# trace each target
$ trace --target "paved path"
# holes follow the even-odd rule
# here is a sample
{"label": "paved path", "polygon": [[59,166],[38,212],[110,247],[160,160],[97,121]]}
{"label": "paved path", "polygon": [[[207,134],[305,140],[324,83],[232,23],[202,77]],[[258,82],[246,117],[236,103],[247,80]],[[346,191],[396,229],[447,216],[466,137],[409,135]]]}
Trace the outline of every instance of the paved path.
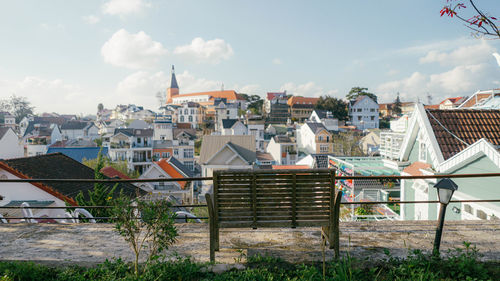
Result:
{"label": "paved path", "polygon": [[[132,260],[132,252],[122,238],[114,232],[111,224],[0,224],[0,260],[29,260],[40,261],[52,264],[63,264],[74,263],[82,265],[90,265],[116,257],[121,257],[126,260]],[[217,262],[232,263],[245,261],[245,255],[273,255],[292,262],[301,262],[320,261],[322,257],[320,234],[319,228],[262,228],[257,230],[247,229],[221,229],[220,234],[220,251],[215,253]],[[388,249],[393,256],[405,257],[410,249],[432,250],[436,221],[415,221],[380,221],[378,222],[349,222],[341,223],[341,253],[361,258],[370,257],[376,259],[385,258],[384,249]],[[457,247],[463,248],[463,241],[471,242],[483,255],[485,260],[500,260],[500,221],[458,221],[446,223],[441,245],[442,253]],[[177,243],[169,250],[183,256],[190,256],[199,261],[209,261],[208,230],[207,224],[177,224],[179,235]],[[326,250],[327,259],[332,257],[332,250]]]}

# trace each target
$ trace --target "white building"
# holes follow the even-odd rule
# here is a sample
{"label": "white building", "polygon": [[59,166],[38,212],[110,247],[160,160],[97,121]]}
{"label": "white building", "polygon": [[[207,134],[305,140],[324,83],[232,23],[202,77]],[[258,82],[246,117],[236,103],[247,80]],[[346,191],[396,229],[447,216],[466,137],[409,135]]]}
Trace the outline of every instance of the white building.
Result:
{"label": "white building", "polygon": [[286,136],[280,135],[282,136],[274,136],[269,142],[266,149],[267,153],[271,154],[277,165],[294,165],[296,164],[298,152],[296,143],[292,142],[290,138]]}
{"label": "white building", "polygon": [[[205,135],[203,138],[200,155],[199,162],[201,166],[202,177],[212,177],[214,170],[243,169],[252,169],[256,161],[255,142],[254,136],[250,135],[240,136],[211,136]],[[204,181],[199,199],[204,202],[204,193],[211,192],[213,184],[211,180],[209,181]]]}
{"label": "white building", "polygon": [[181,123],[190,123],[192,126],[192,128],[198,128],[199,124],[203,122],[202,118],[203,114],[203,109],[200,105],[200,104],[193,102],[189,102],[182,104],[182,105],[178,110],[178,122]]}
{"label": "white building", "polygon": [[154,131],[153,140],[173,140],[173,125],[171,121],[171,119],[160,119],[158,118],[153,121],[153,127]]}
{"label": "white building", "polygon": [[238,119],[238,105],[234,103],[227,103],[224,98],[223,100],[218,99],[214,101],[215,107],[215,130],[218,131],[222,131],[222,126],[223,126],[222,122],[223,120],[232,119]]}
{"label": "white building", "polygon": [[379,104],[367,96],[363,95],[356,99],[349,102],[349,116],[351,121],[351,125],[355,126],[361,130],[368,129],[379,128]]}
{"label": "white building", "polygon": [[[169,196],[173,196],[180,202],[188,204],[193,203],[193,186],[192,182],[186,181],[179,181],[177,182],[148,182],[142,183],[138,186],[145,191],[152,194],[151,198],[155,199],[164,199]],[[150,167],[138,178],[141,179],[175,178],[181,178],[192,177],[192,174],[186,174],[186,168],[179,168],[178,166],[182,164],[173,158],[163,159],[152,163]]]}
{"label": "white building", "polygon": [[23,157],[24,155],[24,150],[22,141],[20,141],[17,135],[12,128],[8,127],[0,127],[0,159],[5,159]]}
{"label": "white building", "polygon": [[247,127],[240,121],[236,119],[225,119],[220,123],[222,123],[222,127],[220,131],[221,135],[247,135],[248,133]]}
{"label": "white building", "polygon": [[110,139],[108,151],[109,156],[112,161],[122,161],[126,160],[130,170],[134,170],[140,173],[144,171],[150,166],[152,161],[153,141],[152,142],[153,134],[153,129],[116,129],[114,134]]}
{"label": "white building", "polygon": [[247,123],[248,133],[249,135],[253,135],[255,137],[256,145],[256,150],[262,152],[266,151],[265,150],[265,141],[264,137],[265,131],[265,126],[264,122],[256,121],[249,120]]}
{"label": "white building", "polygon": [[408,125],[408,115],[404,115],[396,120],[390,120],[390,131],[382,131],[380,134],[380,155],[385,158],[394,160],[398,159],[400,151],[405,135]]}
{"label": "white building", "polygon": [[322,123],[328,131],[338,131],[339,121],[338,119],[333,117],[333,115],[330,111],[322,110],[315,109],[311,114],[309,118],[309,122],[313,122]]}
{"label": "white building", "polygon": [[332,134],[328,131],[322,123],[311,123],[307,122],[297,128],[297,146],[300,151],[311,154],[326,154],[334,152],[333,142],[333,138]]}

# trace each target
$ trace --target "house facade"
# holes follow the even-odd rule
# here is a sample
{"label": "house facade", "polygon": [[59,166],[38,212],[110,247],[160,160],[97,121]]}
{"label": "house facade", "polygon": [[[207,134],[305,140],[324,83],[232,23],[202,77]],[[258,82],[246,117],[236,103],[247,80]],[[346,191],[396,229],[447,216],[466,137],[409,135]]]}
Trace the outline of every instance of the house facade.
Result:
{"label": "house facade", "polygon": [[141,173],[147,169],[151,165],[153,153],[153,129],[116,129],[114,134],[110,139],[108,150],[109,156],[112,161],[122,161],[126,160],[128,165],[129,170],[133,170]]}
{"label": "house facade", "polygon": [[264,104],[264,109],[266,117],[266,123],[277,124],[283,124],[287,123],[287,122],[290,117],[288,101],[286,94],[286,91],[282,92],[271,92],[267,93],[266,101],[265,99]]}
{"label": "house facade", "polygon": [[314,109],[316,110],[313,110],[308,119],[309,122],[318,123],[322,123],[328,131],[338,131],[339,129],[339,121],[338,119],[333,117],[333,115],[330,111],[322,110]]}
{"label": "house facade", "polygon": [[22,142],[14,131],[11,127],[0,127],[0,159],[6,159],[22,157],[24,156],[24,147]]}
{"label": "house facade", "polygon": [[203,108],[199,103],[191,102],[187,102],[182,104],[182,106],[178,108],[178,121],[181,123],[190,123],[192,126],[192,128],[198,128],[201,123],[203,123]]}
{"label": "house facade", "polygon": [[379,104],[369,97],[364,95],[362,95],[356,99],[349,102],[349,114],[350,120],[352,125],[361,130],[379,128]]}
{"label": "house facade", "polygon": [[313,154],[324,154],[333,153],[334,149],[333,136],[325,127],[322,123],[318,123],[306,122],[297,129],[296,137],[298,150],[306,153]]}
{"label": "house facade", "polygon": [[[164,199],[169,196],[173,196],[180,202],[184,204],[191,204],[193,201],[193,186],[192,182],[186,181],[177,181],[173,182],[148,182],[142,183],[138,186],[146,192],[151,193],[150,199]],[[139,178],[140,179],[150,179],[173,178],[185,178],[193,175],[191,174],[186,175],[183,169],[179,169],[180,162],[176,162],[171,158],[166,158],[153,162]]]}
{"label": "house facade", "polygon": [[267,146],[266,151],[268,153],[273,157],[275,164],[280,165],[295,165],[298,159],[298,152],[296,143],[291,140],[288,136],[282,136],[274,136],[269,142]]}
{"label": "house facade", "polygon": [[305,97],[297,96],[293,96],[288,99],[287,103],[289,107],[290,118],[294,121],[302,122],[310,117],[311,114],[314,110],[314,108],[319,99],[320,98]]}
{"label": "house facade", "polygon": [[[500,173],[500,154],[497,149],[500,144],[500,110],[454,110],[424,109],[422,105],[418,104],[409,124],[400,152],[399,161],[411,163],[403,171],[402,175],[466,174],[471,173]],[[458,186],[458,190],[454,194],[452,199],[460,200],[477,199],[490,199],[498,197],[498,180],[491,178],[454,178],[453,180]],[[500,217],[500,203],[450,203],[446,215],[447,219],[457,220],[464,219],[495,219]],[[434,187],[435,179],[401,180],[401,200],[437,200],[437,193]],[[403,219],[429,220],[436,219],[439,211],[437,204],[407,204],[402,206],[401,211]]]}
{"label": "house facade", "polygon": [[[252,169],[256,161],[255,140],[253,135],[237,136],[213,136],[205,135],[203,138],[200,154],[199,163],[201,167],[201,173],[202,177],[212,177],[215,170],[242,169]],[[199,198],[202,202],[204,194],[212,191],[213,184],[211,180],[209,181],[204,181],[201,193]]]}

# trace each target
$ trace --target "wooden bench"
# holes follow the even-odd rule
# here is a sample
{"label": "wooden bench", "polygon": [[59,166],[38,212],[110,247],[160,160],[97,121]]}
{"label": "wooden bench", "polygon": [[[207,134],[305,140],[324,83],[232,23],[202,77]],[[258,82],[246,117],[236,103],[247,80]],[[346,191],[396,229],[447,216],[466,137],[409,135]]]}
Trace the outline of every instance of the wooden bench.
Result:
{"label": "wooden bench", "polygon": [[219,229],[226,228],[289,227],[313,227],[317,226],[322,228],[322,239],[328,239],[330,249],[335,249],[335,257],[339,256],[339,215],[342,192],[335,189],[335,170],[319,169],[309,170],[239,170],[213,171],[213,195],[206,194],[206,198],[209,214],[210,242],[210,260],[215,261],[215,251],[219,251]]}

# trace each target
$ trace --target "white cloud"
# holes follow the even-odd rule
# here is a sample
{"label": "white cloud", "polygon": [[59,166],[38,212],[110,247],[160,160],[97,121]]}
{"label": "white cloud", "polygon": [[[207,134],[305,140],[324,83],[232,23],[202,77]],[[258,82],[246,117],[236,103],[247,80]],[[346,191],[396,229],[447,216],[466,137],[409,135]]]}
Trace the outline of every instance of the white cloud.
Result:
{"label": "white cloud", "polygon": [[325,95],[329,95],[333,96],[337,94],[339,90],[327,90],[311,81],[304,84],[300,84],[298,85],[292,82],[285,83],[281,86],[280,91],[286,90],[288,94],[301,96],[308,97],[319,97]]}
{"label": "white cloud", "polygon": [[250,95],[263,95],[264,93],[264,91],[260,85],[256,84],[251,84],[240,86],[236,84],[233,88],[235,88],[233,89],[239,93],[242,93]]}
{"label": "white cloud", "polygon": [[[152,108],[156,109],[159,105],[155,96],[158,91],[165,92],[170,83],[170,75],[161,71],[159,72],[153,73],[145,71],[138,71],[128,76],[118,83],[117,88],[116,86],[117,98],[123,103],[133,103],[143,105],[147,108]],[[187,71],[183,71],[185,72],[176,74],[181,93],[188,93],[206,91],[211,91],[220,89],[222,82],[210,80],[203,78],[198,78],[194,76]]]}
{"label": "white cloud", "polygon": [[396,93],[399,92],[403,100],[410,101],[416,101],[419,96],[421,101],[425,101],[425,96],[429,93],[436,98],[433,102],[437,102],[447,97],[458,96],[469,96],[477,90],[486,89],[495,87],[494,79],[498,78],[498,70],[493,69],[489,64],[478,64],[476,65],[467,65],[457,66],[448,71],[428,75],[418,72],[414,72],[410,77],[399,80],[387,82],[380,85],[376,88],[376,93],[378,94],[380,101],[387,102],[394,100]]}
{"label": "white cloud", "polygon": [[[48,112],[69,113],[76,114],[75,110],[80,110],[84,112],[94,112],[97,105],[96,97],[91,96],[90,94],[79,86],[65,82],[60,79],[49,79],[33,76],[29,76],[17,81],[9,80],[0,80],[0,92],[6,93],[5,97],[12,95],[26,97],[29,102],[35,107],[35,112]],[[78,109],[67,106],[72,104],[78,104]]]}
{"label": "white cloud", "polygon": [[234,53],[232,47],[222,39],[217,39],[205,41],[203,38],[197,37],[192,40],[191,44],[180,46],[175,48],[174,54],[181,55],[191,58],[197,62],[202,63],[204,62],[216,64],[221,62],[223,60],[227,60],[232,57]]}
{"label": "white cloud", "polygon": [[464,65],[477,64],[483,62],[488,59],[495,49],[483,40],[479,44],[464,46],[462,46],[454,50],[449,52],[445,52],[437,50],[430,50],[424,57],[420,58],[419,63],[434,63],[436,62],[442,65]]}
{"label": "white cloud", "polygon": [[273,64],[277,65],[281,65],[282,63],[282,61],[278,58],[274,58],[272,61]]}
{"label": "white cloud", "polygon": [[86,15],[88,16],[83,16],[82,19],[87,23],[92,25],[98,23],[100,20],[100,18],[94,15]]}
{"label": "white cloud", "polygon": [[120,29],[112,35],[110,39],[106,42],[104,44],[101,49],[101,54],[103,57],[105,62],[116,66],[120,66],[132,69],[148,68],[154,66],[167,51],[160,42],[153,41],[151,37],[142,31],[135,34],[130,33],[124,29]]}
{"label": "white cloud", "polygon": [[141,13],[147,8],[151,7],[151,3],[141,0],[110,0],[102,5],[102,12],[105,14],[123,16],[125,16],[136,13]]}
{"label": "white cloud", "polygon": [[[425,103],[428,92],[434,97],[434,102],[438,102],[445,98],[455,96],[469,96],[478,90],[484,90],[496,87],[500,71],[495,63],[492,62],[491,54],[497,51],[488,41],[476,41],[472,46],[469,40],[462,45],[450,48],[444,44],[434,44],[429,45],[425,48],[426,54],[418,60],[421,64],[432,63],[438,63],[447,68],[443,71],[437,71],[424,73],[420,71],[413,72],[409,77],[383,83],[376,87],[376,92],[381,102],[389,102],[394,100],[398,91],[404,101],[416,101],[418,98]],[[456,44],[462,40],[457,40]],[[430,47],[435,47],[435,49],[430,49]]]}

